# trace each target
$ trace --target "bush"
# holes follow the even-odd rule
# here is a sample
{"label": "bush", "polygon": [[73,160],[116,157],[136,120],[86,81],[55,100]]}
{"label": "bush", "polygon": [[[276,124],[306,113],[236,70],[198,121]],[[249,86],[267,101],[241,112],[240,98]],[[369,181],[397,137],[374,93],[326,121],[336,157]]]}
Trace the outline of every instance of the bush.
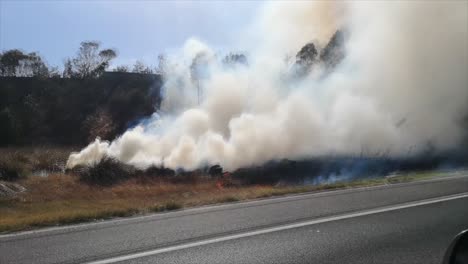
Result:
{"label": "bush", "polygon": [[164,178],[171,177],[175,176],[175,171],[171,169],[163,167],[151,166],[150,166],[143,172],[142,172],[144,176],[152,178]]}
{"label": "bush", "polygon": [[150,211],[153,212],[160,212],[176,210],[183,208],[183,205],[180,203],[173,201],[169,201],[164,204],[156,205],[149,208]]}
{"label": "bush", "polygon": [[16,170],[8,167],[4,167],[3,165],[4,164],[0,165],[0,180],[9,181],[14,181],[20,178],[20,173]]}
{"label": "bush", "polygon": [[0,159],[0,180],[10,181],[14,181],[19,179],[29,173],[30,173],[30,166],[25,158],[25,156],[20,153],[16,152],[10,153],[6,153],[2,152]]}
{"label": "bush", "polygon": [[105,186],[109,186],[130,178],[132,176],[135,174],[135,170],[131,167],[120,162],[113,158],[109,157],[105,157],[97,163],[91,166],[86,167],[82,169],[78,172],[81,181],[91,184]]}
{"label": "bush", "polygon": [[174,201],[170,201],[165,204],[165,210],[169,211],[173,210],[177,210],[182,208],[182,204],[178,203]]}
{"label": "bush", "polygon": [[222,176],[223,170],[223,168],[219,165],[214,165],[209,168],[208,173],[211,177],[218,177]]}
{"label": "bush", "polygon": [[26,177],[37,172],[43,171],[47,174],[53,172],[63,172],[67,158],[72,149],[70,148],[47,146],[42,146],[40,147],[24,147],[16,148],[12,147],[6,148],[0,148],[0,180],[5,180],[12,181]]}

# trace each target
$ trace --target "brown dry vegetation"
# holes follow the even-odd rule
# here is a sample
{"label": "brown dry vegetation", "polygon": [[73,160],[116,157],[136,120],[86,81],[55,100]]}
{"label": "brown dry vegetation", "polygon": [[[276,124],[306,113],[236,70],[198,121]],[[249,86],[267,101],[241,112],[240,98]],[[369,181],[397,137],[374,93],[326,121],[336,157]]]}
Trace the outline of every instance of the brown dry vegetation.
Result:
{"label": "brown dry vegetation", "polygon": [[[37,227],[73,223],[171,210],[202,205],[239,201],[295,193],[332,189],[397,183],[439,176],[441,174],[427,173],[408,174],[395,177],[369,179],[312,186],[294,185],[252,185],[228,184],[223,186],[218,179],[200,174],[183,174],[175,176],[162,169],[152,168],[145,171],[134,171],[127,176],[125,166],[112,160],[104,161],[87,170],[64,172],[64,164],[72,148],[0,148],[0,173],[7,171],[18,172],[16,183],[26,188],[25,192],[18,193],[12,197],[0,197],[0,232],[17,231]],[[51,173],[46,177],[38,176],[33,172],[43,170]],[[121,177],[116,180],[111,177],[109,184],[101,178],[109,178],[109,174]]]}
{"label": "brown dry vegetation", "polygon": [[24,230],[40,226],[47,226],[79,222],[149,213],[217,203],[232,202],[287,194],[331,189],[388,184],[425,178],[435,177],[434,174],[407,175],[396,177],[371,179],[342,183],[327,184],[318,186],[244,186],[225,188],[218,188],[215,180],[200,177],[190,183],[176,183],[161,179],[136,178],[108,187],[89,185],[80,181],[76,176],[57,173],[46,177],[32,176],[18,182],[29,190],[13,198],[0,200],[0,232]]}
{"label": "brown dry vegetation", "polygon": [[44,226],[121,216],[126,216],[141,213],[156,212],[200,205],[241,200],[268,196],[273,192],[274,186],[253,186],[238,188],[228,188],[218,189],[214,180],[206,179],[200,179],[194,183],[172,183],[164,180],[138,179],[132,179],[111,187],[94,186],[83,183],[75,176],[60,174],[54,174],[47,177],[31,177],[17,182],[29,190],[13,198],[0,200],[0,231],[9,231],[26,229],[36,226]]}
{"label": "brown dry vegetation", "polygon": [[[42,147],[20,147],[0,148],[0,180],[11,180],[15,180],[15,177],[20,178],[24,178],[29,176],[34,173],[41,171],[54,172],[59,172],[63,171],[68,155],[73,151],[80,148],[64,147],[49,147],[44,146]],[[8,177],[14,177],[11,179]]]}

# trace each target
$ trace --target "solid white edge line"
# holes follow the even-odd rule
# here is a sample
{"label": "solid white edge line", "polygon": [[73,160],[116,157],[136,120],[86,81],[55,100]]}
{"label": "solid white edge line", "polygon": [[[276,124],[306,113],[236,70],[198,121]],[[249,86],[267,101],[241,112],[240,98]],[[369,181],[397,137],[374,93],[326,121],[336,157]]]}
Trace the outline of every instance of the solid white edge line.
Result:
{"label": "solid white edge line", "polygon": [[40,234],[43,233],[69,230],[71,231],[83,228],[91,228],[96,226],[107,225],[116,223],[136,221],[157,217],[169,214],[180,213],[187,213],[207,211],[207,212],[212,209],[242,205],[247,205],[268,202],[293,200],[299,197],[318,197],[337,194],[348,193],[367,190],[378,190],[378,189],[390,187],[390,188],[421,183],[436,182],[448,180],[459,179],[468,177],[468,174],[459,174],[462,172],[453,172],[454,176],[444,176],[404,183],[397,183],[389,185],[364,186],[362,187],[350,188],[322,191],[316,191],[293,194],[288,194],[281,196],[248,200],[234,203],[225,203],[199,206],[176,211],[161,212],[142,216],[135,216],[112,219],[99,219],[94,222],[87,222],[62,226],[51,227],[47,227],[35,230],[14,232],[9,234],[0,234],[0,240],[15,237]]}
{"label": "solid white edge line", "polygon": [[430,199],[390,206],[341,215],[321,218],[307,221],[268,228],[237,234],[221,237],[203,240],[189,243],[162,248],[136,253],[89,262],[87,264],[103,264],[114,263],[139,258],[155,255],[168,252],[190,248],[210,244],[258,235],[281,231],[328,222],[375,214],[385,212],[420,206],[447,201],[464,198],[468,198],[468,193],[462,193],[462,194],[446,196]]}

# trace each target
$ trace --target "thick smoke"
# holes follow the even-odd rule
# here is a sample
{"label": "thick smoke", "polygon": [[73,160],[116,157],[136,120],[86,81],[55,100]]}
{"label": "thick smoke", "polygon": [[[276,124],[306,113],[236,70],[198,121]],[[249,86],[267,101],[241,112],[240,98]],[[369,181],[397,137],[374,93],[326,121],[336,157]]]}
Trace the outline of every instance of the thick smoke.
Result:
{"label": "thick smoke", "polygon": [[[385,2],[371,3],[358,1],[330,3],[313,2],[273,3],[267,4],[250,30],[240,38],[248,52],[249,65],[225,66],[209,46],[195,39],[188,40],[180,53],[174,57],[165,85],[162,109],[147,122],[128,131],[113,142],[96,141],[81,151],[69,157],[67,167],[92,163],[107,155],[136,166],[163,165],[170,168],[194,169],[209,164],[219,164],[228,170],[262,164],[270,160],[310,158],[327,155],[375,155],[380,154],[401,157],[419,154],[427,150],[444,151],[457,148],[466,130],[461,127],[460,121],[466,114],[468,99],[468,4],[464,1]],[[291,78],[294,67],[284,59],[286,53],[298,50],[312,40],[320,51],[339,28],[346,32],[345,58],[331,71],[317,61],[308,75],[300,78]],[[196,68],[192,62],[196,57],[200,62]]]}

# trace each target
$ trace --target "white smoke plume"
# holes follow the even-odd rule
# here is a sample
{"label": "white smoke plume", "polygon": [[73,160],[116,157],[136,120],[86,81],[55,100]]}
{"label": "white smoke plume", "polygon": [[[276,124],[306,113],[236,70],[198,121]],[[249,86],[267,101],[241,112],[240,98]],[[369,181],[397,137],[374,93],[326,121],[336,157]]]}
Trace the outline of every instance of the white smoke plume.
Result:
{"label": "white smoke plume", "polygon": [[[68,167],[96,162],[107,155],[136,166],[163,165],[170,168],[194,169],[207,164],[219,164],[228,170],[260,164],[272,160],[309,158],[323,155],[340,154],[344,155],[385,153],[392,156],[409,155],[423,151],[430,142],[432,148],[441,151],[457,147],[464,133],[459,121],[465,115],[468,102],[468,3],[464,1],[389,1],[372,3],[360,1],[338,2],[311,2],[267,3],[251,29],[241,39],[249,55],[249,66],[224,67],[209,46],[195,39],[188,40],[167,77],[161,111],[149,121],[126,132],[113,142],[102,142],[98,139],[80,152],[69,156]],[[324,46],[339,27],[347,30],[346,57],[331,73],[325,74],[317,64],[310,75],[299,81],[287,81],[288,66],[284,61],[285,53],[298,50],[309,41],[314,41],[319,48]],[[190,63],[198,54],[203,54],[206,66],[197,81],[192,79]]]}

